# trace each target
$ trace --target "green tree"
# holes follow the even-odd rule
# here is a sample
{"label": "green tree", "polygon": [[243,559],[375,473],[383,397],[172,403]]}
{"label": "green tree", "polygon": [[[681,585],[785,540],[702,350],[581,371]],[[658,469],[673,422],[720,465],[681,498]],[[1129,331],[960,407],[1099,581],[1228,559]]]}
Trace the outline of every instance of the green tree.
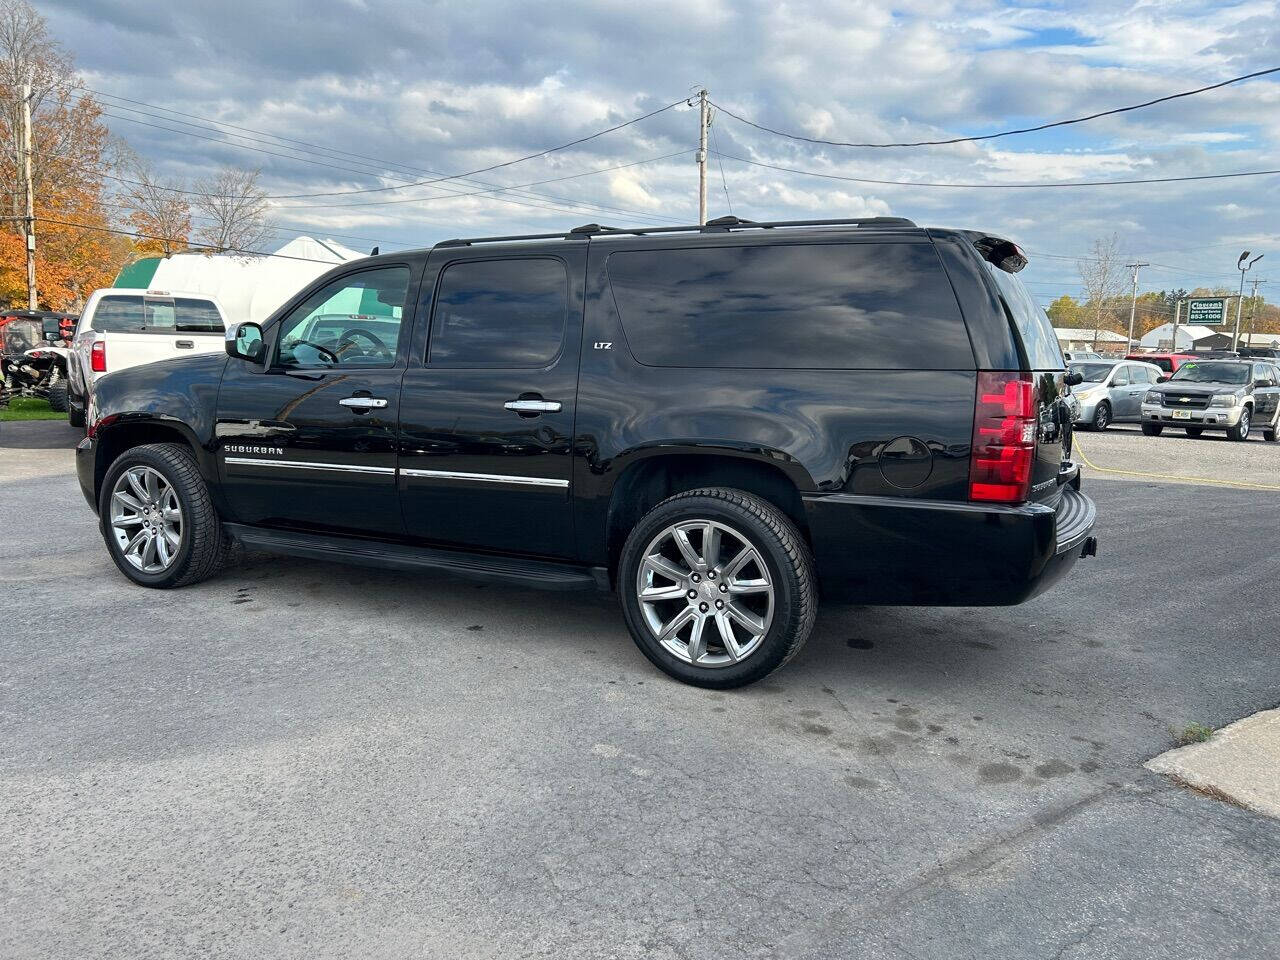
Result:
{"label": "green tree", "polygon": [[1074,297],[1064,294],[1053,301],[1047,309],[1047,313],[1055,327],[1080,327],[1083,313],[1081,306]]}

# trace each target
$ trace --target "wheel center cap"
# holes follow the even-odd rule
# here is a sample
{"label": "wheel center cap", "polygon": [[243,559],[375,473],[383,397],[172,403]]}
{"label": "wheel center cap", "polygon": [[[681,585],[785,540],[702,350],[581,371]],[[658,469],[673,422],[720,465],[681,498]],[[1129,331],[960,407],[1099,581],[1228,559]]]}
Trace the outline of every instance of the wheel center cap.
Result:
{"label": "wheel center cap", "polygon": [[698,585],[699,592],[704,600],[709,602],[717,599],[718,589],[714,583],[715,582],[705,581]]}

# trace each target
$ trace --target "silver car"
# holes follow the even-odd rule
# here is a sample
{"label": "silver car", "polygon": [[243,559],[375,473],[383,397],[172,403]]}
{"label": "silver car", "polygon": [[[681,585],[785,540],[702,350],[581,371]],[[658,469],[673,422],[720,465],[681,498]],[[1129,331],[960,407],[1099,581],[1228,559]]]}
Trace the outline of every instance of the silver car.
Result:
{"label": "silver car", "polygon": [[1075,424],[1102,430],[1116,422],[1140,422],[1142,418],[1141,402],[1147,392],[1164,372],[1154,364],[1125,360],[1072,361],[1068,366],[1069,372],[1079,374],[1083,381],[1072,389]]}

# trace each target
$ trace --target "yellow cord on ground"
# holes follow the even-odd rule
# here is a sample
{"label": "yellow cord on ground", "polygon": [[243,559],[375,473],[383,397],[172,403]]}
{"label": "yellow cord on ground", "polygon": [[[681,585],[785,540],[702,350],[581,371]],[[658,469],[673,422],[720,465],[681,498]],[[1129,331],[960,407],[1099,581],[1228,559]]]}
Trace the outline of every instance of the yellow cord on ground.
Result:
{"label": "yellow cord on ground", "polygon": [[1091,462],[1080,445],[1077,434],[1072,447],[1088,467],[1095,471],[1150,479],[1189,483],[1203,485],[1211,485],[1272,491],[1280,492],[1280,485],[1273,485],[1195,477],[1189,477],[1123,470],[1101,467]]}

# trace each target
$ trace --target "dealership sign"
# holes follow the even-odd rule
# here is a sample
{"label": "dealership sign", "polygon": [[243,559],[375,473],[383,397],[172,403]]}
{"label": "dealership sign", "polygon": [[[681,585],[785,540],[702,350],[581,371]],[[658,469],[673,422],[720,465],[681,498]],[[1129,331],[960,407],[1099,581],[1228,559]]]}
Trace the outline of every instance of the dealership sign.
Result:
{"label": "dealership sign", "polygon": [[1207,299],[1189,299],[1188,304],[1188,310],[1187,323],[1191,324],[1211,326],[1224,324],[1226,317],[1226,310],[1227,302],[1226,298],[1211,298]]}

